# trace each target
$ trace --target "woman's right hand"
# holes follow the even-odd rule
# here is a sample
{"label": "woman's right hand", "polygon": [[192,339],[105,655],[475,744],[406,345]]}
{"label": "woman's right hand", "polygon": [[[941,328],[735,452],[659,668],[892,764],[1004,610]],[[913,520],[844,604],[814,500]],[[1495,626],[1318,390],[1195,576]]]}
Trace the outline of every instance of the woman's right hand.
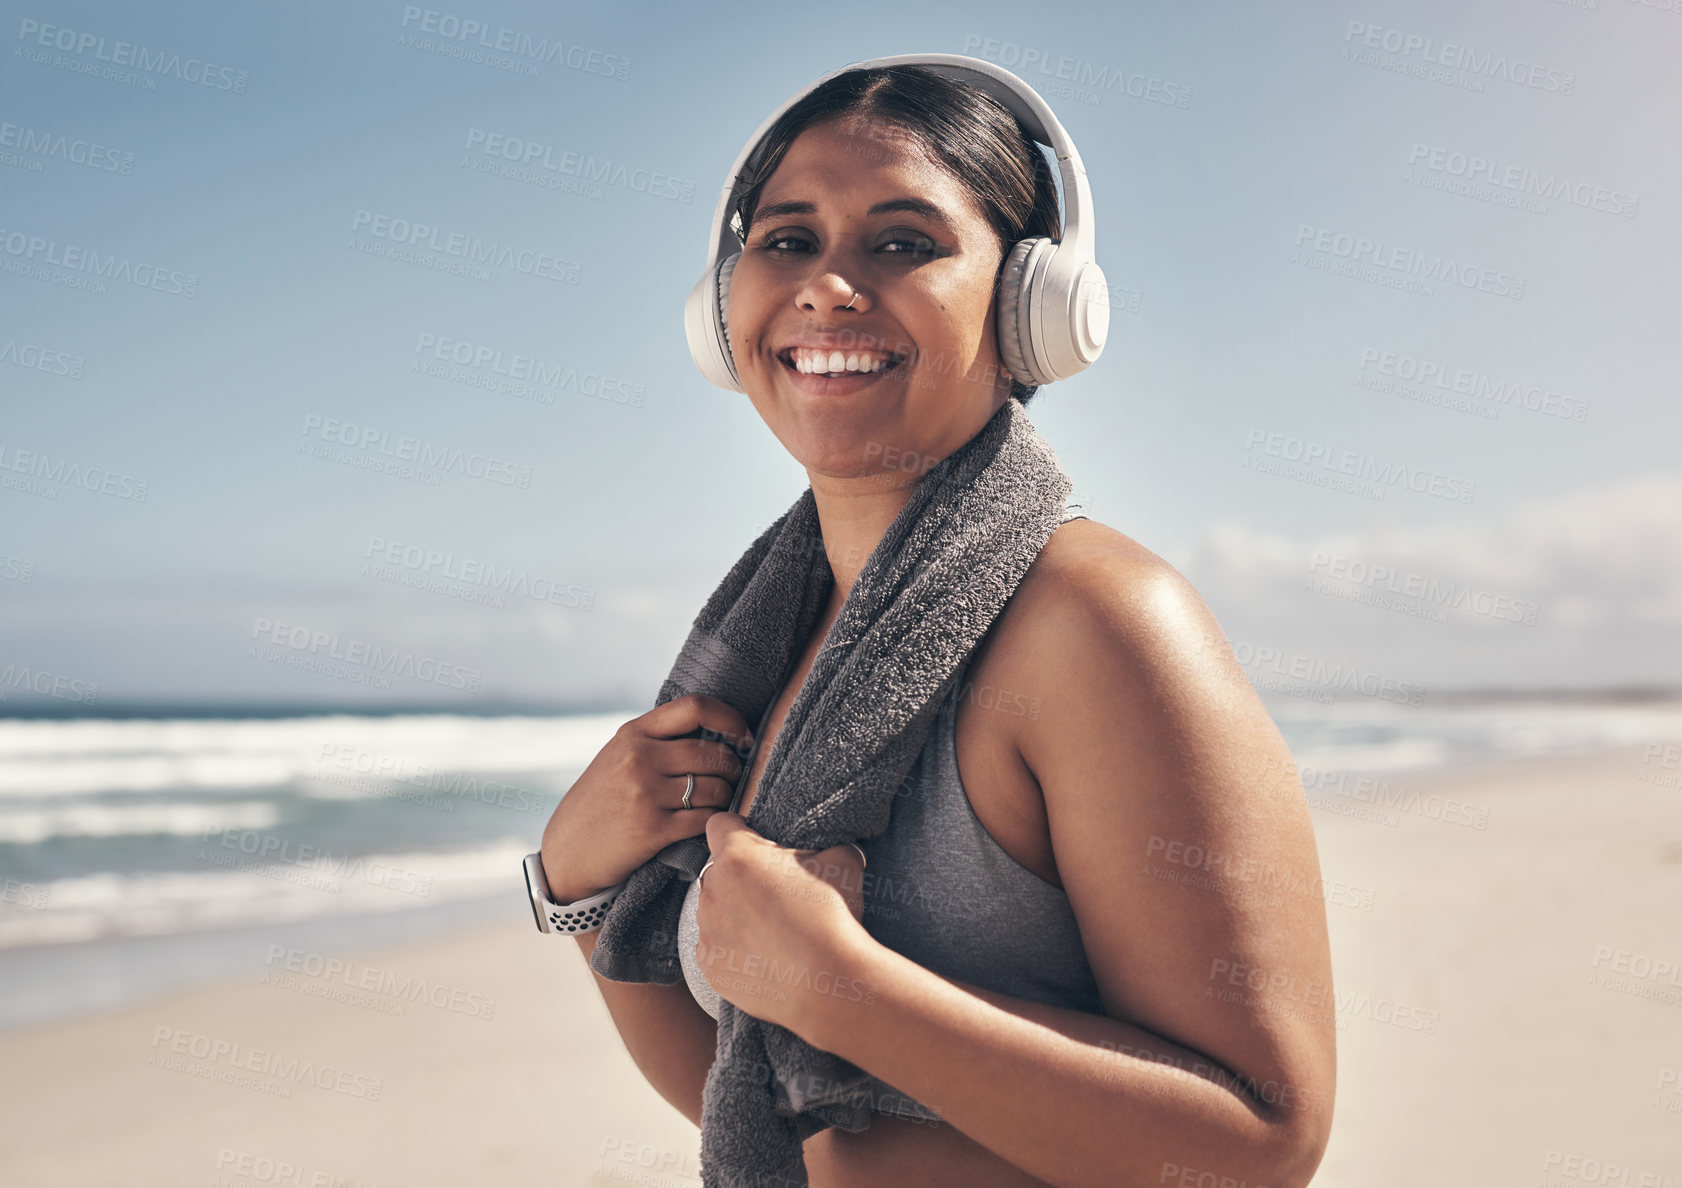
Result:
{"label": "woman's right hand", "polygon": [[[711,815],[729,806],[752,740],[748,724],[732,706],[714,696],[696,694],[670,700],[623,724],[566,793],[545,828],[540,855],[552,900],[569,903],[616,885],[671,842],[704,833]],[[681,806],[688,772],[696,775],[690,810]],[[701,727],[729,741],[689,736]]]}

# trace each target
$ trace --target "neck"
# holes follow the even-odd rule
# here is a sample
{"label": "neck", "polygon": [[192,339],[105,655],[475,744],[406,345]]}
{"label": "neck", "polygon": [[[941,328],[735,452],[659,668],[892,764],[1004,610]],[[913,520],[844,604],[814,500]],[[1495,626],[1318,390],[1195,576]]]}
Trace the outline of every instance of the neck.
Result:
{"label": "neck", "polygon": [[825,550],[835,582],[831,608],[837,608],[846,598],[863,567],[893,521],[910,499],[916,476],[887,473],[866,478],[839,479],[814,473],[810,477]]}
{"label": "neck", "polygon": [[[910,500],[912,490],[924,471],[886,470],[867,475],[837,476],[808,471],[823,540],[835,585],[829,610],[832,616],[846,598],[862,569],[892,522]],[[974,437],[1009,398],[1009,388],[1002,385],[988,405],[956,417],[945,428],[939,447],[926,449],[922,456],[932,463],[945,458]]]}

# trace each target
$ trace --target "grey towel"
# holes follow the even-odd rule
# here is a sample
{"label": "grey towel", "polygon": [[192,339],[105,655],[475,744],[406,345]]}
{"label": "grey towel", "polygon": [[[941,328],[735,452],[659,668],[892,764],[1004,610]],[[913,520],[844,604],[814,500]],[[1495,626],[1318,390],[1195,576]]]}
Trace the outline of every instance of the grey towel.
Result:
{"label": "grey towel", "polygon": [[[818,849],[877,835],[887,828],[896,791],[922,749],[951,678],[993,623],[1062,518],[1071,483],[1017,401],[1009,399],[975,436],[922,476],[858,576],[767,756],[747,823],[783,847]],[[808,1184],[801,1142],[832,1124],[855,1133],[870,1125],[873,1077],[852,1063],[813,1047],[787,1028],[765,1023],[726,1001],[721,1004],[717,1052],[703,1095],[701,1169],[704,1188]],[[825,609],[834,585],[810,488],[744,552],[702,608],[655,703],[700,692],[721,698],[754,724],[779,692]],[[602,927],[590,965],[608,980],[673,984],[683,977],[675,942],[684,893],[709,855],[704,836],[671,843],[632,874]]]}

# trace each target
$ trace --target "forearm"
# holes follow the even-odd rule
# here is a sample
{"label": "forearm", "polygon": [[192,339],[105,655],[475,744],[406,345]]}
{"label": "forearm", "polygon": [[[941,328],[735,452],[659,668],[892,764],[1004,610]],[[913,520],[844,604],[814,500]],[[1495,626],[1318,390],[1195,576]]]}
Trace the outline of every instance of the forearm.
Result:
{"label": "forearm", "polygon": [[877,1113],[866,1129],[855,1133],[831,1127],[807,1139],[803,1147],[811,1183],[819,1188],[874,1188],[894,1184],[915,1184],[922,1188],[1047,1188],[1047,1182],[1021,1169],[948,1124],[924,1122]]}
{"label": "forearm", "polygon": [[849,1060],[941,1114],[946,1122],[1025,1171],[1057,1185],[1158,1184],[1170,1164],[1280,1188],[1308,1181],[1279,1115],[1219,1078],[1207,1059],[1140,1028],[1112,1018],[1037,1004],[946,979],[872,940],[854,945],[845,965],[876,992],[871,1002],[828,996],[814,1006],[806,1039]]}
{"label": "forearm", "polygon": [[[685,984],[625,983],[604,978],[590,971],[630,1055],[647,1080],[664,1099],[696,1125],[700,1126],[702,1093],[706,1077],[715,1056],[717,1041],[716,1022],[697,1004]],[[599,933],[591,931],[575,936],[587,965]]]}

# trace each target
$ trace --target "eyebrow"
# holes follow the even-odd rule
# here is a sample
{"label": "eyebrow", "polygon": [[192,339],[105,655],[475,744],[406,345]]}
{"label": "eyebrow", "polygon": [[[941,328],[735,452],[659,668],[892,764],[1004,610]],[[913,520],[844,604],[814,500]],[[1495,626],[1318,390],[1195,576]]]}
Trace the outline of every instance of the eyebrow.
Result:
{"label": "eyebrow", "polygon": [[[903,212],[921,215],[955,233],[956,229],[954,221],[939,207],[924,200],[912,197],[901,197],[877,203],[869,208],[867,216],[889,213]],[[798,215],[810,215],[818,212],[814,203],[803,201],[785,201],[760,207],[754,212],[754,221]]]}

